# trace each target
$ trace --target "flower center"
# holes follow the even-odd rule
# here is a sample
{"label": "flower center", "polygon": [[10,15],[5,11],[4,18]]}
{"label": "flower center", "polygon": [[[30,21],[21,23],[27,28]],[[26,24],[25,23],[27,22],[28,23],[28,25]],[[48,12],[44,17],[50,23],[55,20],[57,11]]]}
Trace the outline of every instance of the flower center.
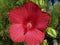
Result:
{"label": "flower center", "polygon": [[28,23],[27,24],[27,30],[31,29],[32,27],[32,23],[30,22]]}
{"label": "flower center", "polygon": [[24,27],[25,27],[24,34],[26,34],[28,30],[29,31],[32,30],[33,26],[31,22],[29,22],[25,24]]}

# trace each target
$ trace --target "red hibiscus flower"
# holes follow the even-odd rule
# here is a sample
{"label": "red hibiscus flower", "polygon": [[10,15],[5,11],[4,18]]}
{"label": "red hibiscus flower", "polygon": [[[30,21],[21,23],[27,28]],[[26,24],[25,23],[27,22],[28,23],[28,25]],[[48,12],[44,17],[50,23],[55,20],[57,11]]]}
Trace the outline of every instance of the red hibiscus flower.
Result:
{"label": "red hibiscus flower", "polygon": [[45,35],[45,31],[48,26],[50,19],[50,15],[48,13],[44,12],[41,11],[41,7],[40,9],[35,3],[31,2],[27,2],[26,4],[21,7],[16,8],[10,11],[9,15],[9,19],[11,23],[10,30],[9,29],[10,38],[11,38],[13,42],[23,42],[23,41],[28,43],[31,44],[35,44],[42,43],[44,39]]}

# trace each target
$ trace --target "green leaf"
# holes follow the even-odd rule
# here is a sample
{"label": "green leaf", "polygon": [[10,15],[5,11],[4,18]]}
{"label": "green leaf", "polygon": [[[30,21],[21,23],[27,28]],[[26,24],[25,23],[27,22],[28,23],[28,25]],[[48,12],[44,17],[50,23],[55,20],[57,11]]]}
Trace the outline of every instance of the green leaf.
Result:
{"label": "green leaf", "polygon": [[46,4],[44,0],[40,0],[39,3],[40,1],[40,5],[42,8],[46,7]]}
{"label": "green leaf", "polygon": [[36,3],[38,5],[43,8],[44,6],[45,8],[46,4],[44,0],[31,0],[31,1]]}
{"label": "green leaf", "polygon": [[51,37],[56,38],[57,37],[57,33],[56,30],[50,27],[48,27],[46,33],[47,31],[47,34]]}
{"label": "green leaf", "polygon": [[45,39],[41,45],[48,45],[47,39],[46,41]]}
{"label": "green leaf", "polygon": [[54,6],[50,11],[50,17],[51,15],[50,24],[49,26],[53,28],[56,28],[58,24],[58,20],[59,22],[58,18],[58,14],[55,9]]}
{"label": "green leaf", "polygon": [[33,2],[37,4],[38,5],[39,5],[38,0],[30,0]]}
{"label": "green leaf", "polygon": [[23,6],[28,0],[19,0],[15,3],[18,4],[19,6]]}
{"label": "green leaf", "polygon": [[13,2],[12,4],[13,0],[0,0],[0,8],[5,8],[10,6],[10,8],[13,4]]}
{"label": "green leaf", "polygon": [[54,5],[55,11],[58,13],[60,13],[60,2],[58,2],[58,3]]}

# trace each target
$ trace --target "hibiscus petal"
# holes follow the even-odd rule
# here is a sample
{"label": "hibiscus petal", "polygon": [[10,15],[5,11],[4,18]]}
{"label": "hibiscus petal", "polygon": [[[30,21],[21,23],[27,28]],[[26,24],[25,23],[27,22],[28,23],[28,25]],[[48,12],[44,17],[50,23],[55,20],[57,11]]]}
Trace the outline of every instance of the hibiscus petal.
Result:
{"label": "hibiscus petal", "polygon": [[10,26],[9,35],[10,33],[10,38],[11,38],[13,42],[20,42],[24,41],[24,29],[22,25],[20,24],[14,24]]}
{"label": "hibiscus petal", "polygon": [[24,5],[26,9],[29,14],[28,21],[30,21],[34,24],[36,22],[39,15],[40,12],[41,14],[41,8],[36,4],[32,2],[29,2]]}
{"label": "hibiscus petal", "polygon": [[23,23],[27,17],[28,15],[27,11],[26,11],[25,7],[20,7],[16,8],[10,11],[9,14],[9,19],[11,23]]}
{"label": "hibiscus petal", "polygon": [[48,27],[50,19],[50,15],[48,13],[44,12],[40,13],[40,17],[39,15],[37,22],[35,26],[36,28],[42,30],[42,31],[46,30],[47,26]]}
{"label": "hibiscus petal", "polygon": [[38,44],[43,42],[45,36],[44,32],[42,32],[37,29],[32,29],[34,30],[28,31],[25,35],[25,42],[27,42],[29,44]]}
{"label": "hibiscus petal", "polygon": [[26,9],[30,14],[37,13],[39,11],[41,11],[41,8],[36,4],[32,2],[29,2],[24,5]]}

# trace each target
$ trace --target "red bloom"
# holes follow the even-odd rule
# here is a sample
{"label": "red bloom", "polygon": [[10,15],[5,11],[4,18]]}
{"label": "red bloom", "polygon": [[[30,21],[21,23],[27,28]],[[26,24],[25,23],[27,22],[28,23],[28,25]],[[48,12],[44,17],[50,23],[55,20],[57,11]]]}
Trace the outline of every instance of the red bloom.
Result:
{"label": "red bloom", "polygon": [[10,11],[9,15],[9,19],[12,24],[10,27],[10,30],[9,31],[11,39],[15,42],[23,42],[24,41],[30,44],[36,44],[40,43],[44,40],[45,34],[46,33],[44,33],[46,29],[48,26],[50,18],[50,15],[48,13],[44,12],[42,12],[40,8],[34,3],[33,2],[29,2],[24,5],[24,6],[16,8],[11,11]]}

